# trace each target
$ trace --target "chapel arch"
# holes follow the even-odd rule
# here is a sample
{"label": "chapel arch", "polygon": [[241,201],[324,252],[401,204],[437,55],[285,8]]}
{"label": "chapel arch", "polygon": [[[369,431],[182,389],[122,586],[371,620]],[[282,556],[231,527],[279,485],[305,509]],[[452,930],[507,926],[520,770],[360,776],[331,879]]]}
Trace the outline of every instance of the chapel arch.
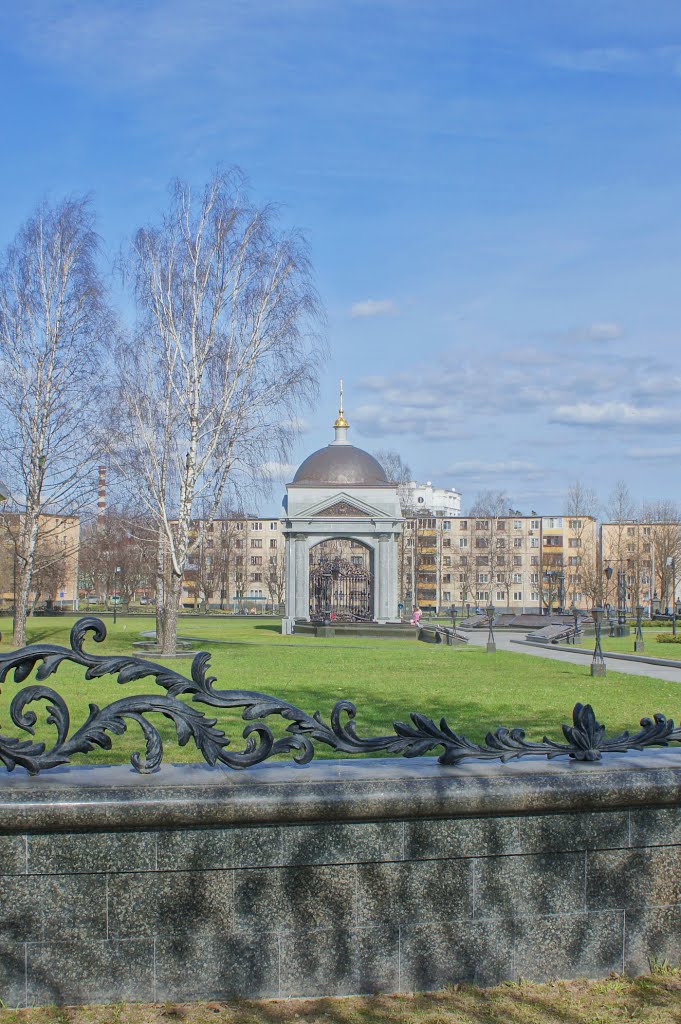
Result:
{"label": "chapel arch", "polygon": [[335,536],[320,541],[310,547],[309,556],[309,576],[310,616],[311,620],[328,619],[335,621],[371,621],[374,617],[374,586],[373,551],[371,546],[354,537]]}

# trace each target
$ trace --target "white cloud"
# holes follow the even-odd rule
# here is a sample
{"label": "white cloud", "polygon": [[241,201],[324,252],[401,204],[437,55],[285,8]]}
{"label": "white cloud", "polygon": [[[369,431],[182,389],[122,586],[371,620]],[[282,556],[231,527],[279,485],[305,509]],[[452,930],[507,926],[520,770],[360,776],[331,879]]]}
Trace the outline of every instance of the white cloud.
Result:
{"label": "white cloud", "polygon": [[637,49],[621,47],[602,47],[576,50],[553,51],[545,55],[546,62],[552,66],[564,70],[582,72],[608,72],[629,70],[637,65],[643,56],[642,51]]}
{"label": "white cloud", "polygon": [[609,341],[616,340],[622,337],[623,333],[621,326],[613,322],[592,323],[587,331],[587,336],[590,340],[597,341]]}
{"label": "white cloud", "polygon": [[511,458],[511,459],[493,462],[485,460],[465,460],[455,463],[448,468],[447,472],[452,475],[461,475],[477,479],[502,476],[510,476],[527,479],[540,479],[544,474],[543,469],[531,461]]}
{"label": "white cloud", "polygon": [[544,62],[550,66],[563,70],[580,73],[661,73],[679,75],[681,67],[681,48],[678,44],[652,47],[597,47],[567,50],[552,50],[543,55]]}
{"label": "white cloud", "polygon": [[355,303],[351,306],[350,315],[354,318],[371,317],[387,315],[394,315],[398,313],[398,308],[395,302],[391,299],[373,300],[375,299],[368,299]]}
{"label": "white cloud", "polygon": [[643,379],[634,386],[634,394],[638,395],[653,396],[658,396],[673,395],[681,393],[681,376],[670,373],[651,374]]}
{"label": "white cloud", "polygon": [[581,402],[570,405],[560,405],[551,416],[551,422],[571,425],[632,427],[636,428],[651,427],[673,424],[681,424],[681,410],[670,409],[662,407],[638,407],[626,402],[609,402],[597,403]]}
{"label": "white cloud", "polygon": [[627,450],[626,455],[632,459],[643,460],[677,458],[681,456],[681,445],[662,447],[656,445],[653,447],[633,447]]}
{"label": "white cloud", "polygon": [[296,472],[297,466],[289,463],[275,461],[272,461],[261,464],[260,468],[260,475],[264,478],[276,481],[289,481]]}
{"label": "white cloud", "polygon": [[310,425],[308,421],[301,417],[295,416],[281,423],[283,428],[297,434],[302,434],[307,433],[310,429]]}

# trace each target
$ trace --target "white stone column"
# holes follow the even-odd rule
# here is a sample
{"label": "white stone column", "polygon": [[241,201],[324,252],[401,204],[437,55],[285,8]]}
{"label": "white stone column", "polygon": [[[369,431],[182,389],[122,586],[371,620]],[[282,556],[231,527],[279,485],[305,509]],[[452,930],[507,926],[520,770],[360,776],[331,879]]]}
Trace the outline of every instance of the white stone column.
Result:
{"label": "white stone column", "polygon": [[296,585],[295,562],[294,551],[295,553],[295,541],[293,535],[289,534],[286,537],[286,551],[285,555],[286,561],[286,617],[292,621],[295,616],[295,597]]}
{"label": "white stone column", "polygon": [[379,598],[377,616],[378,621],[383,622],[389,618],[389,550],[388,537],[385,535],[379,535],[378,540],[378,571],[377,576]]}
{"label": "white stone column", "polygon": [[309,561],[307,539],[304,535],[297,534],[295,540],[295,618],[309,619]]}

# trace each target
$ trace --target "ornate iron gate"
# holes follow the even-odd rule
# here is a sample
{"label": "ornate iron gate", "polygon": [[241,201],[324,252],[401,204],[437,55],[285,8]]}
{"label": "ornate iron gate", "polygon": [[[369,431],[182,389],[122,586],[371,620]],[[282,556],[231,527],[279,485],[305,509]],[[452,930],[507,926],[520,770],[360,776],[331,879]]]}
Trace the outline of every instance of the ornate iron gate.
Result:
{"label": "ornate iron gate", "polygon": [[371,572],[363,565],[356,565],[341,556],[332,557],[321,555],[311,560],[310,571],[310,616],[312,620],[317,620],[329,618],[341,621],[368,620],[373,619],[373,578]]}

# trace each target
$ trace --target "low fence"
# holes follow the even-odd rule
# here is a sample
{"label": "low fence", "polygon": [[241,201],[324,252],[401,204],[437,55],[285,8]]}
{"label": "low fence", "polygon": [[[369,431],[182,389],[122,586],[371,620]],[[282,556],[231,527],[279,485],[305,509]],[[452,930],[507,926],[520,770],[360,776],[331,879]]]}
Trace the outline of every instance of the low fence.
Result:
{"label": "low fence", "polygon": [[[119,1002],[364,994],[435,989],[464,980],[488,984],[525,977],[537,980],[645,972],[651,960],[681,961],[681,751],[663,747],[679,740],[679,729],[661,715],[642,722],[640,733],[608,739],[589,707],[578,705],[562,742],[529,743],[521,730],[499,730],[478,745],[416,713],[410,725],[396,723],[392,735],[364,740],[353,731],[353,706],[340,701],[329,724],[268,695],[214,689],[200,654],[191,679],[133,657],[96,658],[81,647],[87,623],[77,626],[71,649],[43,645],[0,657],[0,679],[13,668],[22,680],[40,663],[43,679],[66,660],[86,666],[92,676],[111,670],[129,679],[153,675],[170,696],[123,698],[71,734],[63,700],[41,682],[19,690],[12,702],[11,719],[22,732],[32,729],[30,701],[46,699],[58,734],[53,749],[16,737],[0,736],[0,758],[15,771],[0,774],[0,999],[8,1006]],[[124,729],[126,715],[144,728],[148,751],[130,766],[73,766],[62,763],[74,752]],[[180,717],[175,701],[186,710],[183,722],[211,765],[160,766],[153,729],[145,716],[153,710]],[[193,702],[242,708],[251,723],[250,771],[228,771],[245,754],[231,753],[198,711]],[[343,750],[393,750],[409,757],[332,760],[306,766],[265,760],[284,748],[306,761],[319,741]],[[285,746],[268,745],[266,716],[281,715],[290,727]],[[176,699],[181,692],[192,694],[192,704]],[[442,757],[419,756],[437,747]]]}

